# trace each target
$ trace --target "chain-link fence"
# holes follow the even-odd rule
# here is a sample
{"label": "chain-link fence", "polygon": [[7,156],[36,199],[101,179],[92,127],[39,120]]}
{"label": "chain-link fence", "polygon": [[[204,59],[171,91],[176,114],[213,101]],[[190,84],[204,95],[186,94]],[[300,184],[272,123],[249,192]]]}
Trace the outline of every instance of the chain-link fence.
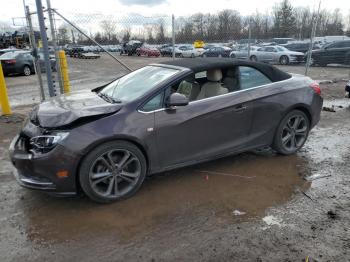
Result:
{"label": "chain-link fence", "polygon": [[[151,63],[167,59],[206,57],[226,57],[230,59],[243,59],[274,64],[289,72],[308,75],[317,80],[350,79],[350,41],[350,20],[339,9],[327,10],[318,7],[318,0],[314,4],[315,8],[303,7],[296,7],[286,0],[282,0],[270,10],[264,13],[257,11],[250,15],[242,15],[237,10],[226,9],[213,13],[196,13],[188,16],[164,15],[150,17],[135,13],[128,14],[120,12],[112,14],[65,12],[48,7],[43,8],[47,30],[50,60],[54,62],[55,50],[64,50],[68,60],[69,74],[73,90],[81,88],[93,88],[130,71]],[[40,29],[35,4],[38,0],[32,0],[27,13],[27,29],[40,52],[45,49],[39,33]],[[54,71],[51,77],[56,94],[63,91],[61,84],[62,76]],[[38,66],[46,67],[43,62],[38,61]],[[52,70],[60,72],[60,69],[53,66]],[[47,90],[44,79],[43,89]],[[43,96],[53,95],[46,92]],[[341,42],[342,47],[335,45]],[[42,55],[41,60],[47,59]],[[28,19],[32,21],[31,27]]]}

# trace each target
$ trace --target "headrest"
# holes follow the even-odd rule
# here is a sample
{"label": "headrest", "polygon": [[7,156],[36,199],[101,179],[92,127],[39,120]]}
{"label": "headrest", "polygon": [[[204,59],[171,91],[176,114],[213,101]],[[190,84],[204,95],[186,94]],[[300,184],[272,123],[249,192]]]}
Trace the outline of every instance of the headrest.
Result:
{"label": "headrest", "polygon": [[219,69],[212,69],[207,71],[207,79],[210,81],[217,82],[221,80],[222,78],[222,71]]}
{"label": "headrest", "polygon": [[236,70],[234,69],[228,69],[226,75],[228,77],[235,77],[236,75]]}

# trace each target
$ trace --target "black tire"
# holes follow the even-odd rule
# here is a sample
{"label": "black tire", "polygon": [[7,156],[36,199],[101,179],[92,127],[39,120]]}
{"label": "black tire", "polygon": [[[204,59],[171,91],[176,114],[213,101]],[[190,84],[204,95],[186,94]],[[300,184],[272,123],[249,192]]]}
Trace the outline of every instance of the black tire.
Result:
{"label": "black tire", "polygon": [[256,62],[258,61],[257,57],[254,55],[253,54],[250,58],[251,61]]}
{"label": "black tire", "polygon": [[[79,179],[81,187],[86,195],[92,200],[99,203],[109,203],[130,197],[138,191],[142,184],[146,176],[147,170],[147,165],[145,157],[139,148],[133,144],[125,141],[114,141],[102,144],[94,149],[86,155],[82,162],[79,173]],[[126,184],[132,176],[127,176],[128,181],[122,173],[125,172],[129,174],[134,174],[129,170],[124,172],[124,168],[128,168],[131,163],[124,167],[125,162],[129,162],[128,157],[137,163],[137,172],[139,173],[133,182],[130,182],[129,188],[124,193],[120,192],[118,195],[118,190],[122,191],[119,185],[123,183]],[[121,168],[117,165],[124,160],[124,156],[111,155],[116,152],[123,152],[126,151],[130,154],[126,159]],[[104,194],[100,192],[98,185],[106,187],[108,192],[111,183],[113,188],[109,195]],[[103,180],[97,183],[95,183],[103,177],[97,175],[110,173],[109,175],[105,175]],[[112,161],[115,171],[110,170],[107,166],[112,167],[111,162]],[[102,165],[98,165],[98,163],[107,163],[104,170]],[[120,175],[116,174],[118,169],[120,169]],[[94,173],[94,170],[98,170],[98,174]],[[106,153],[108,156],[107,160],[105,157]],[[99,161],[103,159],[109,161]],[[92,178],[95,174],[96,178]],[[114,185],[116,181],[117,186]],[[96,179],[94,182],[91,180]]]}
{"label": "black tire", "polygon": [[230,54],[230,58],[234,58],[232,59],[236,58],[236,55],[235,54]]}
{"label": "black tire", "polygon": [[[307,115],[303,112],[299,110],[294,110],[285,115],[277,128],[272,146],[274,150],[283,155],[288,155],[293,154],[302,148],[307,139],[310,129],[310,120]],[[296,119],[299,118],[299,123],[293,121],[293,119]],[[292,137],[288,140],[288,134]]]}
{"label": "black tire", "polygon": [[192,52],[191,57],[191,58],[195,58],[195,56]]}
{"label": "black tire", "polygon": [[22,70],[22,74],[25,76],[30,76],[32,74],[32,70],[31,70],[30,66],[26,65],[24,66],[23,66]]}
{"label": "black tire", "polygon": [[280,64],[283,65],[288,65],[289,64],[289,60],[288,56],[284,55],[282,55],[279,60]]}

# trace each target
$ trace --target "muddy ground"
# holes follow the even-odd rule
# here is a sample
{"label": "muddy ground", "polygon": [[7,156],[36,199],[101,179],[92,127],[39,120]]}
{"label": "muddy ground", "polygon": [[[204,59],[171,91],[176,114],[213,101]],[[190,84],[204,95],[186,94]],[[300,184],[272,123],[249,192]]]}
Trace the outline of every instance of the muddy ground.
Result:
{"label": "muddy ground", "polygon": [[13,177],[7,151],[10,141],[21,126],[23,118],[31,106],[16,107],[14,116],[10,118],[0,116],[0,261],[307,261],[350,261],[350,100],[344,99],[344,82],[321,85],[326,104],[337,112],[323,111],[320,123],[313,129],[305,146],[298,154],[286,157],[275,155],[271,152],[247,153],[195,166],[161,174],[148,178],[139,192],[131,199],[108,205],[98,205],[91,202],[85,197],[58,198],[20,188]]}

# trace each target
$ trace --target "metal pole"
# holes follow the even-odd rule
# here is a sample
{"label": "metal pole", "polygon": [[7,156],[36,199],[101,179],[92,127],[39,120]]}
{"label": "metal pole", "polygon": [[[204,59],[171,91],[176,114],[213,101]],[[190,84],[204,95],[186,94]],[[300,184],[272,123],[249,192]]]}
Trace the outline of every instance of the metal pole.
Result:
{"label": "metal pole", "polygon": [[172,18],[172,57],[174,61],[175,58],[175,18],[173,13]]}
{"label": "metal pole", "polygon": [[62,19],[73,27],[83,35],[89,39],[95,44],[101,48],[109,55],[126,69],[129,71],[132,71],[132,69],[130,68],[116,57],[107,50],[104,48],[97,42],[92,38],[91,38],[79,28],[75,25],[72,23],[66,18],[56,10],[54,9],[52,9],[56,14],[62,18]]}
{"label": "metal pole", "polygon": [[25,9],[26,18],[29,29],[29,38],[33,53],[34,61],[34,66],[35,72],[37,76],[39,84],[39,90],[41,101],[45,100],[45,96],[43,82],[41,72],[41,68],[39,59],[37,51],[37,47],[35,37],[33,28],[32,24],[31,15],[29,8],[29,6],[26,6]]}
{"label": "metal pole", "polygon": [[51,36],[52,42],[54,49],[55,53],[56,65],[56,70],[58,78],[59,85],[60,89],[60,93],[63,94],[63,83],[61,74],[59,58],[58,51],[59,51],[57,45],[57,39],[54,26],[54,21],[53,12],[52,12],[50,0],[47,0],[47,6],[48,14],[50,25]]}
{"label": "metal pole", "polygon": [[317,15],[314,22],[312,29],[310,42],[310,46],[308,51],[306,64],[305,71],[305,76],[307,76],[309,71],[310,63],[312,56],[312,52],[314,44],[314,40],[316,32],[317,25],[319,17],[320,10],[321,4],[321,0],[319,2],[319,3]]}
{"label": "metal pole", "polygon": [[48,40],[47,37],[45,24],[44,20],[43,9],[42,5],[41,0],[36,0],[36,4],[38,19],[40,30],[41,38],[43,46],[43,50],[45,66],[47,78],[47,80],[50,98],[56,95],[55,93],[53,81],[52,77],[51,64],[49,56]]}
{"label": "metal pole", "polygon": [[248,56],[247,58],[249,61],[250,57],[250,53],[251,49],[250,51],[251,45],[251,17],[249,17],[248,33]]}

